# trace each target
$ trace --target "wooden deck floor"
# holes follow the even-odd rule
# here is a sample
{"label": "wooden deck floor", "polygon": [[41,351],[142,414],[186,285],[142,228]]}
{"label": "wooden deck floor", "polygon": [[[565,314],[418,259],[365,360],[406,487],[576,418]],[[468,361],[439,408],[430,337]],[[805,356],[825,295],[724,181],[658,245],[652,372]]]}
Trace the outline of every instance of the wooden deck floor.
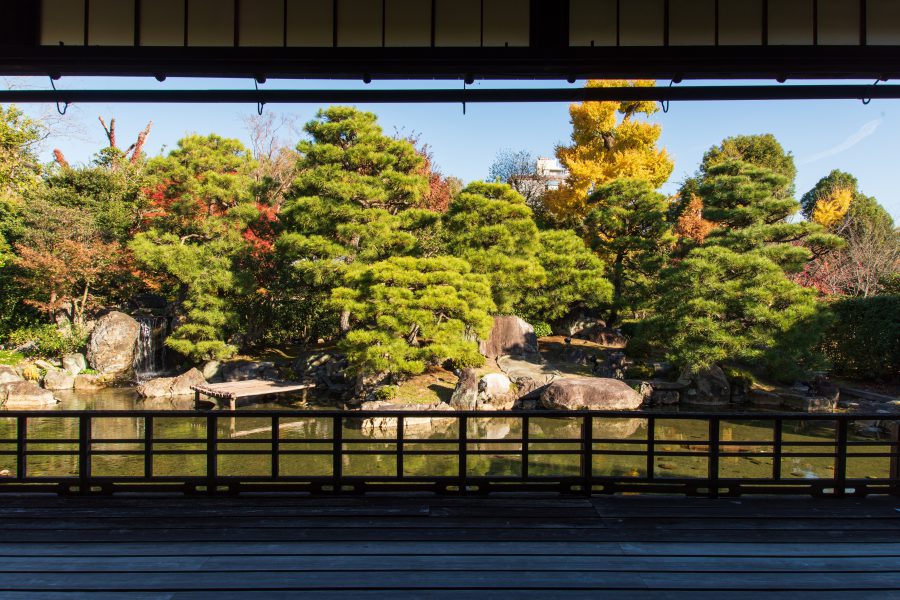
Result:
{"label": "wooden deck floor", "polygon": [[0,497],[0,598],[230,599],[267,597],[284,598],[388,598],[757,598],[763,590],[784,598],[900,598],[900,498],[814,500],[805,498],[690,499],[679,497],[629,496],[593,499],[525,496],[479,498],[379,497],[101,498]]}

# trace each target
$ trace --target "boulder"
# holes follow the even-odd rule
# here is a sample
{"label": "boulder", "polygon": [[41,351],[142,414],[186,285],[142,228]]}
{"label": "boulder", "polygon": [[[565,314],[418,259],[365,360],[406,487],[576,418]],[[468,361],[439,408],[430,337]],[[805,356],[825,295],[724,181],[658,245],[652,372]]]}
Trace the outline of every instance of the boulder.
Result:
{"label": "boulder", "polygon": [[5,365],[0,365],[0,384],[19,382],[24,381],[24,378],[20,376],[18,372],[13,368],[9,366]]}
{"label": "boulder", "polygon": [[136,320],[123,313],[115,311],[105,315],[99,319],[89,339],[87,355],[87,360],[92,368],[103,374],[119,376],[127,376],[133,373],[137,342],[140,334],[140,325]]}
{"label": "boulder", "polygon": [[74,377],[74,390],[93,391],[103,389],[107,387],[103,377],[95,374],[79,374]]}
{"label": "boulder", "polygon": [[479,392],[479,378],[475,370],[471,368],[465,368],[462,371],[449,403],[450,407],[456,410],[476,410]]}
{"label": "boulder", "polygon": [[70,375],[75,376],[79,374],[87,368],[87,362],[85,356],[79,353],[72,353],[64,356],[62,360],[62,368],[70,374]]}
{"label": "boulder", "polygon": [[0,405],[9,410],[22,409],[40,408],[55,405],[58,401],[51,391],[41,388],[37,383],[29,381],[20,381],[0,385]]}
{"label": "boulder", "polygon": [[195,393],[191,389],[191,385],[202,385],[206,383],[202,373],[195,368],[193,368],[185,373],[176,377],[165,377],[152,379],[138,386],[137,391],[140,396],[144,398],[155,398],[177,396],[186,396]]}
{"label": "boulder", "polygon": [[75,376],[71,375],[69,372],[61,370],[51,370],[46,373],[43,383],[43,387],[47,390],[57,391],[62,390],[73,390],[75,383]]}
{"label": "boulder", "polygon": [[517,316],[495,316],[493,326],[489,338],[480,342],[480,351],[486,358],[495,358],[506,355],[523,355],[536,354],[538,350],[536,334],[532,326]]}
{"label": "boulder", "polygon": [[[497,359],[497,363],[499,367],[516,387],[515,394],[517,400],[521,400],[526,398],[536,400],[547,386],[555,380],[561,377],[560,373],[545,363],[539,363],[514,357],[505,356]],[[520,404],[523,408],[526,406]]]}
{"label": "boulder", "polygon": [[505,397],[510,394],[512,385],[510,380],[505,374],[499,373],[490,373],[483,376],[479,382],[478,387],[481,396],[487,401],[494,400],[501,400]]}
{"label": "boulder", "polygon": [[686,383],[673,382],[661,380],[655,380],[637,381],[633,380],[628,382],[630,384],[639,384],[640,388],[640,393],[646,405],[659,406],[664,406],[679,404],[686,387]]}
{"label": "boulder", "polygon": [[579,331],[575,337],[609,348],[624,349],[629,339],[618,330],[606,327],[601,321]]}
{"label": "boulder", "polygon": [[684,398],[685,403],[708,406],[720,406],[729,404],[731,400],[731,389],[728,379],[720,367],[714,365],[708,368],[695,371],[685,370],[678,381],[685,382],[690,386]]}
{"label": "boulder", "polygon": [[583,314],[582,312],[562,318],[552,324],[552,331],[554,335],[569,337],[576,337],[583,331],[592,327],[606,327],[606,323],[598,318]]}
{"label": "boulder", "polygon": [[203,364],[201,371],[203,376],[207,382],[222,382],[222,362],[215,360],[210,360]]}
{"label": "boulder", "polygon": [[642,396],[622,381],[606,378],[581,377],[561,379],[553,382],[542,392],[540,400],[543,407],[552,410],[633,410],[639,408],[642,403]]}
{"label": "boulder", "polygon": [[273,362],[262,361],[238,360],[224,363],[221,365],[222,377],[224,381],[229,382],[242,381],[254,379],[278,379],[278,373]]}

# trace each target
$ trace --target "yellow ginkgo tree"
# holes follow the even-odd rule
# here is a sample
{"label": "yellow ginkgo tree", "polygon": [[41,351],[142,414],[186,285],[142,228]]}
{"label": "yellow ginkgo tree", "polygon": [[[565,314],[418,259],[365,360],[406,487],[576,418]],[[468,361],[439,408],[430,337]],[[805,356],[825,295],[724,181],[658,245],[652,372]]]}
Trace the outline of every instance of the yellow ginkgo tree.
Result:
{"label": "yellow ginkgo tree", "polygon": [[[548,210],[558,223],[570,225],[580,221],[589,211],[587,200],[592,191],[602,185],[624,178],[647,181],[654,189],[660,187],[671,175],[674,165],[666,150],[656,147],[662,131],[660,125],[649,122],[645,119],[659,110],[658,103],[651,101],[591,101],[569,106],[573,128],[571,145],[557,147],[556,155],[569,174],[564,186],[548,193],[545,202]],[[655,81],[590,80],[587,87],[653,87]]]}
{"label": "yellow ginkgo tree", "polygon": [[854,190],[848,186],[841,186],[834,188],[821,196],[817,200],[811,216],[812,221],[832,231],[843,222],[845,216],[849,210],[854,197]]}

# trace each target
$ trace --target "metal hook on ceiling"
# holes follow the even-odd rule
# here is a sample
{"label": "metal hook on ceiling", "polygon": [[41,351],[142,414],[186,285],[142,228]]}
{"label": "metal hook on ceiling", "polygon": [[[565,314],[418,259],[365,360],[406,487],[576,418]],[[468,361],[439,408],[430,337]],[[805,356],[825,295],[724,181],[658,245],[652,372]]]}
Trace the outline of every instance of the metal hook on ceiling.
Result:
{"label": "metal hook on ceiling", "polygon": [[[56,109],[60,115],[65,116],[69,107],[69,102],[64,102],[64,107],[60,109],[60,103],[57,99],[56,104]],[[57,91],[55,85],[53,76],[52,75],[49,77],[51,86],[54,91]]]}
{"label": "metal hook on ceiling", "polygon": [[[872,99],[871,97],[869,98],[863,98],[861,102],[865,105],[869,105]],[[886,79],[884,80],[880,79],[876,79],[872,86],[873,88],[878,85],[881,81],[887,81]]]}
{"label": "metal hook on ceiling", "polygon": [[[257,112],[259,116],[262,116],[266,102],[258,100],[257,105]],[[257,93],[259,90],[259,80],[254,78],[254,83]]]}
{"label": "metal hook on ceiling", "polygon": [[[666,114],[669,112],[670,104],[670,100],[663,100],[665,101],[660,101],[661,107],[664,114]],[[674,85],[675,81],[673,78],[670,82],[669,86],[670,88]]]}

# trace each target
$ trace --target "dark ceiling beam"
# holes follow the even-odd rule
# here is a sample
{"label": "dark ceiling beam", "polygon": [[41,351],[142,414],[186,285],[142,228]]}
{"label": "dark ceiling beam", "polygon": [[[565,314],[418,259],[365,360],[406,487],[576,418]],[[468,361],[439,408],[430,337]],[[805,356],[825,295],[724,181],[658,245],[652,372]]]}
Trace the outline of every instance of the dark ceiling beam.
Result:
{"label": "dark ceiling beam", "polygon": [[563,80],[573,78],[727,79],[826,78],[887,79],[900,78],[900,46],[811,47],[611,47],[535,48],[352,48],[169,48],[25,47],[4,47],[0,53],[0,75],[129,76],[253,77],[259,74],[272,78],[375,79],[459,79],[469,75],[479,79],[509,79],[530,78]]}
{"label": "dark ceiling beam", "polygon": [[539,102],[565,102],[610,100],[693,101],[782,100],[900,99],[900,85],[761,85],[757,86],[686,86],[641,88],[629,87],[603,88],[519,89],[449,89],[383,90],[366,89],[352,90],[57,90],[20,90],[0,91],[0,102],[7,103],[296,103],[324,104],[329,103],[464,103]]}

